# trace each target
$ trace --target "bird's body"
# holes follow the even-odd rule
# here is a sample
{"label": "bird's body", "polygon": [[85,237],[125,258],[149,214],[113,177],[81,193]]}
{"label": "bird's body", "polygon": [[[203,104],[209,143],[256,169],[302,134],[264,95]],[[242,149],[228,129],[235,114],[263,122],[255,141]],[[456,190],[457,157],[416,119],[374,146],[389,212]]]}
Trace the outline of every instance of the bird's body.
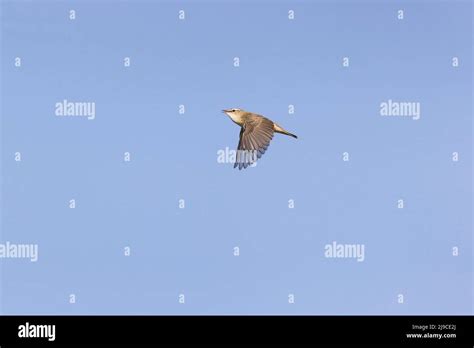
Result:
{"label": "bird's body", "polygon": [[283,134],[297,138],[297,136],[285,130],[280,126],[267,118],[261,115],[253,113],[240,109],[228,109],[222,111],[235,123],[241,127],[240,136],[234,168],[238,167],[239,169],[246,168],[252,164],[264,154],[268,147],[270,142],[272,139],[275,132]]}

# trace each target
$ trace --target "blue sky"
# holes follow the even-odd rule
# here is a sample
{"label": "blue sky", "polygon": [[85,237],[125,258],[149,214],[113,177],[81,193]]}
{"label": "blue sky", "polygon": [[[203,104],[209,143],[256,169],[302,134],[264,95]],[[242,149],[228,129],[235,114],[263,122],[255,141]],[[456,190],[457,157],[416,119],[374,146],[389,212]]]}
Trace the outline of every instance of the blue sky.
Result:
{"label": "blue sky", "polygon": [[[3,314],[472,314],[473,291],[472,274],[472,3],[468,1],[254,1],[36,1],[1,1],[2,193],[1,242],[38,244],[39,261],[2,258],[1,309]],[[298,140],[278,134],[256,167],[241,171],[216,161],[218,150],[237,147],[239,130],[220,110],[236,106],[265,115],[298,136]],[[96,103],[96,119],[56,117],[55,104],[64,100]],[[421,119],[380,116],[380,104],[388,100],[421,103]],[[365,245],[365,261],[325,258],[324,247],[333,242]],[[131,152],[131,163],[122,161],[125,151]],[[124,57],[131,57],[131,67],[123,67]],[[69,199],[76,199],[76,209],[68,209]],[[14,162],[14,153],[20,151],[23,161]],[[69,10],[76,10],[76,20],[69,20]],[[186,20],[177,19],[180,10],[185,9]],[[295,20],[288,20],[288,10],[295,10]],[[14,67],[15,57],[21,57],[22,67]],[[233,57],[240,57],[240,67],[233,67]],[[349,57],[350,67],[342,67],[343,57]],[[452,67],[452,57],[459,57],[459,67]],[[452,152],[459,152],[459,162],[452,162]],[[76,304],[69,304],[69,294],[76,294]],[[397,209],[397,200],[404,199],[405,208]],[[295,114],[287,114],[289,104],[295,105]],[[125,246],[131,247],[131,256],[123,256]],[[294,294],[296,303],[288,304],[288,294]],[[399,9],[404,9],[404,20],[396,18]],[[185,294],[185,304],[178,303],[178,294]],[[350,161],[342,161],[342,153],[349,152]],[[178,114],[179,104],[185,105],[186,113]],[[185,209],[179,209],[178,200],[185,199]],[[288,200],[294,199],[295,209],[288,209]],[[452,248],[459,247],[459,256],[453,256]],[[402,304],[396,302],[400,293],[405,297]],[[237,245],[241,256],[232,255]]]}

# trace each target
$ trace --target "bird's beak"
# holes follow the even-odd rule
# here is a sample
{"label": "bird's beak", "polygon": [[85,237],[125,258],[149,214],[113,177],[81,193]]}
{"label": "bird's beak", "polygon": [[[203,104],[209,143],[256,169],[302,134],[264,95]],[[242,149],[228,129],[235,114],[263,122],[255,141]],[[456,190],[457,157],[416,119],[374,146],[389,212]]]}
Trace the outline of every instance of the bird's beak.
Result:
{"label": "bird's beak", "polygon": [[227,113],[231,110],[225,109],[223,109],[222,111],[223,113]]}

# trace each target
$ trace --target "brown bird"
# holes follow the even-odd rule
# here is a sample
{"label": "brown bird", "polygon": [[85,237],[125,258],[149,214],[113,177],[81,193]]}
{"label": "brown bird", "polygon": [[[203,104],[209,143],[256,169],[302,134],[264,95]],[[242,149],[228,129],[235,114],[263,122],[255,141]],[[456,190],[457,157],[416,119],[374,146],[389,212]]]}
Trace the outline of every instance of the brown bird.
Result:
{"label": "brown bird", "polygon": [[275,132],[287,135],[296,138],[297,136],[285,130],[277,124],[265,117],[261,115],[245,111],[242,109],[235,108],[231,109],[221,110],[230,117],[232,121],[241,127],[240,135],[234,168],[244,169],[256,162],[266,151]]}

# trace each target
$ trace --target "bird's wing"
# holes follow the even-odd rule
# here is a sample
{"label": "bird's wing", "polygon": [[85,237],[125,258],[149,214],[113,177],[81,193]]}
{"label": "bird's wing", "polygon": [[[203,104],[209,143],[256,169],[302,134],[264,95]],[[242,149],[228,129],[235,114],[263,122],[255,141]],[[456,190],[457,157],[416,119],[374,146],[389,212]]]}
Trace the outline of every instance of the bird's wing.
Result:
{"label": "bird's wing", "polygon": [[247,120],[242,127],[236,156],[236,161],[233,168],[239,167],[239,170],[247,167],[257,161],[266,151],[273,137],[274,131],[274,126],[272,121],[263,117],[252,117]]}

